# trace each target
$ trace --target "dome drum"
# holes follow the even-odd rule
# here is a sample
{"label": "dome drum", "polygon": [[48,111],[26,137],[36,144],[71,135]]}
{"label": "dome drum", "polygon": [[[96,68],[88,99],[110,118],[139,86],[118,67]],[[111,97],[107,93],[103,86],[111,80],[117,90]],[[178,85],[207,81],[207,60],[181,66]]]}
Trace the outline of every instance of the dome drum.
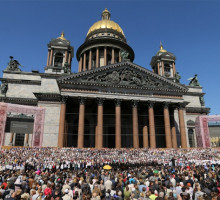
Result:
{"label": "dome drum", "polygon": [[105,28],[107,29],[97,30],[88,34],[86,38],[86,41],[91,40],[98,39],[107,38],[111,38],[113,39],[122,41],[126,43],[126,39],[124,35],[114,30],[110,29],[109,29]]}
{"label": "dome drum", "polygon": [[[94,68],[105,66],[111,64],[117,63],[122,61],[122,56],[133,62],[134,58],[134,52],[132,48],[127,44],[125,35],[123,31],[119,25],[110,19],[110,13],[106,8],[102,13],[102,20],[97,22],[92,25],[87,34],[85,42],[77,49],[76,57],[79,62],[78,72],[90,70]],[[120,55],[123,50],[124,55]]]}

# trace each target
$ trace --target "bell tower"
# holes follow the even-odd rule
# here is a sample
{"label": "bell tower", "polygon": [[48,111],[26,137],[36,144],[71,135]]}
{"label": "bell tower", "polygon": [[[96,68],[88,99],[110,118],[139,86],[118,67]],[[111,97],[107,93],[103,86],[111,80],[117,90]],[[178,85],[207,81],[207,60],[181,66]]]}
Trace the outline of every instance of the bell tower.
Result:
{"label": "bell tower", "polygon": [[62,32],[60,37],[51,40],[48,45],[48,51],[47,64],[45,68],[45,73],[60,74],[67,73],[65,74],[70,74],[71,72],[71,64],[73,56],[73,48],[70,44],[70,43],[71,42],[64,37],[64,32]]}
{"label": "bell tower", "polygon": [[151,65],[152,69],[153,72],[157,74],[165,77],[169,79],[171,79],[175,81],[176,77],[176,73],[175,62],[176,58],[173,53],[166,51],[168,50],[163,49],[163,46],[161,42],[160,43],[160,48],[156,55],[152,57],[150,65]]}

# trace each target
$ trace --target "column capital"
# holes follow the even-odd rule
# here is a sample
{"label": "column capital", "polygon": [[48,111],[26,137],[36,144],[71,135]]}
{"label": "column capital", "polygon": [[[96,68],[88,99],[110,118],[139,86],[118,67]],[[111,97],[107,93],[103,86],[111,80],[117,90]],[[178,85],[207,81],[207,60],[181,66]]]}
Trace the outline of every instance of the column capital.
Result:
{"label": "column capital", "polygon": [[169,102],[163,102],[163,108],[168,109],[171,103]]}
{"label": "column capital", "polygon": [[104,99],[102,98],[97,98],[97,104],[99,105],[103,105],[104,101]]}
{"label": "column capital", "polygon": [[61,96],[61,103],[64,104],[65,104],[68,99],[68,96]]}
{"label": "column capital", "polygon": [[80,105],[84,105],[87,98],[85,97],[79,97],[79,101]]}
{"label": "column capital", "polygon": [[132,107],[137,107],[139,101],[135,100],[132,100]]}
{"label": "column capital", "polygon": [[178,103],[177,106],[178,109],[185,109],[185,108],[188,103],[189,102],[181,102],[183,103]]}
{"label": "column capital", "polygon": [[115,106],[120,106],[122,101],[121,99],[115,99]]}
{"label": "column capital", "polygon": [[154,101],[148,101],[147,104],[149,108],[153,108],[153,107],[155,103]]}

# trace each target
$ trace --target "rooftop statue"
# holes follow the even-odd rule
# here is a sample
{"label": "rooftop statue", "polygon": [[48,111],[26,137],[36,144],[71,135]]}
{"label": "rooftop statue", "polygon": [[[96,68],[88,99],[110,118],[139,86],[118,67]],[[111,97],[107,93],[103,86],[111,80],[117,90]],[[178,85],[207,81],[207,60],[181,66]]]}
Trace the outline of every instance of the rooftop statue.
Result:
{"label": "rooftop statue", "polygon": [[181,76],[180,75],[178,71],[175,75],[176,81],[176,83],[180,83]]}
{"label": "rooftop statue", "polygon": [[10,56],[10,60],[6,69],[4,70],[7,71],[15,71],[19,72],[22,70],[18,67],[21,66],[23,66],[16,60],[14,60],[12,56]]}
{"label": "rooftop statue", "polygon": [[6,94],[8,89],[8,83],[2,83],[1,88],[0,86],[0,90],[1,94]]}
{"label": "rooftop statue", "polygon": [[126,50],[122,50],[121,49],[120,54],[122,58],[122,60],[127,60],[129,55],[129,54]]}
{"label": "rooftop statue", "polygon": [[67,61],[66,63],[65,61],[64,68],[64,73],[71,74],[71,71],[70,66]]}
{"label": "rooftop statue", "polygon": [[197,74],[195,74],[194,77],[189,78],[188,80],[190,80],[190,81],[189,85],[192,86],[199,86],[200,87],[201,86],[199,82],[198,81]]}

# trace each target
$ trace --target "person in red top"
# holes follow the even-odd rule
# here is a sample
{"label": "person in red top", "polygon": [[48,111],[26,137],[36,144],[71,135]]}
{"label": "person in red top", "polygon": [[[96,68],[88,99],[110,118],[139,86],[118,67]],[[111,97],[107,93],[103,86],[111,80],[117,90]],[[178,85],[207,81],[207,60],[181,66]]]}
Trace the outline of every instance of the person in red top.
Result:
{"label": "person in red top", "polygon": [[7,187],[7,183],[5,181],[1,184],[5,187],[3,188],[1,189],[6,189]]}
{"label": "person in red top", "polygon": [[51,186],[48,182],[46,189],[45,187],[44,194],[45,196],[49,196],[52,195],[52,191]]}

